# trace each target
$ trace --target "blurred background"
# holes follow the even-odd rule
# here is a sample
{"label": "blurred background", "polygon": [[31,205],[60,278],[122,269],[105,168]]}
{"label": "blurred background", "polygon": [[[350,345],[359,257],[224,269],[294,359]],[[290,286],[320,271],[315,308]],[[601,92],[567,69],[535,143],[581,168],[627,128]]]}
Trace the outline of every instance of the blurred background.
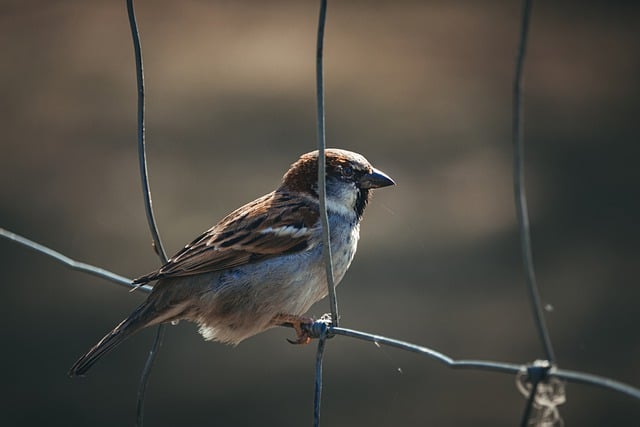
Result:
{"label": "blurred background", "polygon": [[[397,187],[378,191],[366,214],[357,258],[338,290],[343,325],[425,345],[453,356],[524,363],[544,356],[532,320],[521,264],[511,185],[511,89],[520,13],[519,1],[330,1],[325,41],[327,129],[328,145],[358,151],[397,180]],[[640,200],[638,196],[640,141],[640,3],[619,1],[538,2],[534,4],[526,71],[527,184],[538,279],[559,364],[640,385],[639,275]],[[4,1],[0,2],[0,129],[0,225],[69,255],[131,278],[157,268],[145,219],[137,169],[135,73],[124,1]],[[149,164],[155,211],[166,248],[171,254],[233,209],[275,188],[291,161],[315,147],[315,37],[318,7],[317,1],[188,1],[137,1],[146,75]],[[68,379],[65,373],[74,361],[141,302],[145,296],[67,268],[0,239],[1,324],[3,380],[0,424],[7,426],[56,425],[75,426],[134,425],[138,379],[154,332],[145,330],[102,361],[85,379]],[[153,372],[146,407],[148,426],[305,426],[312,422],[315,345],[296,347],[285,343],[291,329],[270,330],[234,348],[203,341],[192,324],[170,327]],[[524,405],[511,376],[493,373],[452,371],[425,357],[337,336],[327,345],[322,418],[325,426],[517,425]],[[613,392],[570,383],[561,412],[568,426],[638,425],[640,402]],[[309,313],[317,316],[328,311],[328,301],[321,301]]]}

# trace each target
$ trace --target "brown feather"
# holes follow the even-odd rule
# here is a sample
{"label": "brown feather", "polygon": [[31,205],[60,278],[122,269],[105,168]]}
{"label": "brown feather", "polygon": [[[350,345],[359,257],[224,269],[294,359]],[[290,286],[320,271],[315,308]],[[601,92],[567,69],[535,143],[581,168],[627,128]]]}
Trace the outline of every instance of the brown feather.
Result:
{"label": "brown feather", "polygon": [[294,201],[287,191],[280,189],[260,198],[236,210],[223,219],[216,225],[201,235],[176,254],[158,270],[134,280],[134,284],[142,284],[164,278],[188,276],[232,268],[278,255],[302,251],[308,248],[312,228],[317,225],[319,214],[318,203],[310,198],[298,198]]}

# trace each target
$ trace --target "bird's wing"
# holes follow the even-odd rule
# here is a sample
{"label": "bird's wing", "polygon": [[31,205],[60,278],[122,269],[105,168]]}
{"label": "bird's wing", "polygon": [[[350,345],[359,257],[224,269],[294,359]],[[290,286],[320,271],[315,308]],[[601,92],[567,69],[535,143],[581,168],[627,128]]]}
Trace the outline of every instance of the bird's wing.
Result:
{"label": "bird's wing", "polygon": [[158,270],[134,280],[134,284],[142,284],[163,278],[178,277],[217,271],[258,261],[270,257],[302,251],[316,243],[312,241],[312,228],[317,225],[319,214],[318,205],[311,200],[276,191],[268,194],[234,211],[213,227],[187,245]]}

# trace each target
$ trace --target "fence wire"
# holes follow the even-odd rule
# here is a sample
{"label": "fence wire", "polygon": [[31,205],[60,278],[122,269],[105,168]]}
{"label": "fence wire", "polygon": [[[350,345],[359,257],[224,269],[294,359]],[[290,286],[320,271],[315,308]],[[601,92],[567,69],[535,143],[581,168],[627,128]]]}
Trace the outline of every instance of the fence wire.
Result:
{"label": "fence wire", "polygon": [[[334,280],[328,215],[326,203],[326,165],[325,150],[326,146],[325,133],[325,118],[324,77],[324,33],[326,20],[327,0],[321,0],[320,5],[318,21],[316,52],[316,75],[317,127],[318,163],[318,177],[320,218],[322,226],[323,254],[331,314],[331,321],[334,326],[339,326],[338,306]],[[327,327],[322,327],[321,332],[318,336],[319,340],[316,355],[313,422],[314,426],[320,426],[320,419],[322,388],[322,371],[327,331]]]}
{"label": "fence wire", "polygon": [[524,67],[531,16],[532,0],[523,0],[523,7],[521,21],[520,37],[517,51],[513,86],[512,127],[513,155],[514,197],[521,241],[521,250],[526,279],[535,322],[545,353],[547,360],[552,363],[556,360],[542,308],[535,273],[531,242],[525,183],[525,169],[524,160],[525,156],[524,141],[524,110],[523,103]]}
{"label": "fence wire", "polygon": [[[546,358],[525,364],[517,364],[486,360],[455,359],[431,348],[367,332],[339,327],[338,308],[332,269],[328,224],[325,201],[325,176],[324,169],[325,131],[323,55],[327,0],[320,0],[317,39],[316,62],[317,114],[317,132],[319,156],[318,174],[324,251],[331,317],[305,326],[310,336],[319,340],[316,355],[313,422],[314,426],[320,426],[322,383],[322,365],[327,338],[338,336],[367,341],[423,355],[454,369],[481,370],[514,375],[518,391],[527,397],[520,425],[563,425],[557,406],[565,402],[564,381],[608,389],[640,400],[640,389],[625,383],[593,374],[563,369],[558,367],[542,309],[534,270],[524,178],[523,85],[524,66],[532,5],[532,0],[523,0],[519,42],[516,56],[513,89],[512,132],[514,156],[514,194],[524,268],[534,319]],[[126,4],[132,36],[136,66],[138,121],[137,140],[143,199],[154,250],[163,264],[167,261],[153,212],[147,165],[144,122],[144,76],[140,40],[134,10],[133,0],[126,0]],[[147,293],[153,288],[149,285],[137,286],[132,284],[131,280],[105,269],[72,259],[52,249],[4,229],[0,228],[0,236],[48,257],[74,270],[93,275],[136,291]],[[161,324],[158,328],[141,376],[137,399],[136,421],[138,426],[143,426],[145,395],[154,360],[161,344],[165,328]]]}
{"label": "fence wire", "polygon": [[[488,371],[514,375],[525,375],[525,383],[531,383],[531,378],[541,376],[544,371],[549,378],[556,378],[578,384],[589,385],[614,391],[636,399],[640,400],[640,388],[609,378],[589,373],[547,366],[546,361],[536,361],[526,364],[519,364],[486,360],[462,359],[456,359],[434,349],[381,335],[329,325],[324,321],[319,321],[307,326],[307,330],[312,338],[321,338],[324,329],[327,335],[342,336],[396,348],[425,356],[453,369]],[[10,231],[0,228],[0,237],[4,238],[39,253],[49,257],[74,270],[86,273],[139,292],[148,293],[152,290],[150,286],[144,286],[138,287],[132,284],[132,279],[126,278],[105,269],[72,259],[56,251]]]}
{"label": "fence wire", "polygon": [[[539,290],[536,279],[534,266],[530,233],[530,227],[525,185],[524,146],[524,131],[523,124],[524,120],[523,93],[524,67],[531,16],[532,0],[523,0],[522,14],[520,25],[520,36],[516,56],[513,86],[512,124],[514,197],[521,244],[521,250],[526,279],[534,320],[546,357],[540,376],[530,377],[531,385],[520,425],[525,427],[529,424],[532,417],[532,411],[537,410],[555,415],[549,419],[545,418],[545,425],[563,424],[557,410],[550,411],[549,405],[535,405],[541,382],[546,381],[548,371],[555,359],[553,348],[540,301]],[[549,400],[554,402],[561,400],[564,402],[564,387],[555,389],[558,393],[562,390],[563,395]],[[536,426],[544,423],[535,421]]]}
{"label": "fence wire", "polygon": [[[143,64],[140,39],[134,8],[133,0],[126,0],[127,13],[129,21],[134,51],[137,89],[137,142],[139,166],[144,205],[148,225],[152,238],[152,246],[162,265],[169,261],[161,240],[153,209],[151,192],[149,183],[146,150],[145,127],[145,97]],[[144,423],[144,407],[146,392],[154,361],[159,350],[166,330],[166,324],[161,324],[156,327],[156,334],[153,341],[141,375],[137,397],[136,414],[136,426],[142,427]]]}

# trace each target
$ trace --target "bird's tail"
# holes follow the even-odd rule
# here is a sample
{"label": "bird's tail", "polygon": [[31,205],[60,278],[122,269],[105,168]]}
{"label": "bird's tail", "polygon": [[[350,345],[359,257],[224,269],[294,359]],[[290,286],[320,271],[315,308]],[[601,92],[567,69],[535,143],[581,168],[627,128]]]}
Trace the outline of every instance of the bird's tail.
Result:
{"label": "bird's tail", "polygon": [[69,376],[84,376],[87,371],[101,358],[105,355],[110,352],[130,336],[137,332],[141,329],[151,324],[156,314],[147,300],[129,316],[104,337],[84,355],[76,361],[69,371]]}

